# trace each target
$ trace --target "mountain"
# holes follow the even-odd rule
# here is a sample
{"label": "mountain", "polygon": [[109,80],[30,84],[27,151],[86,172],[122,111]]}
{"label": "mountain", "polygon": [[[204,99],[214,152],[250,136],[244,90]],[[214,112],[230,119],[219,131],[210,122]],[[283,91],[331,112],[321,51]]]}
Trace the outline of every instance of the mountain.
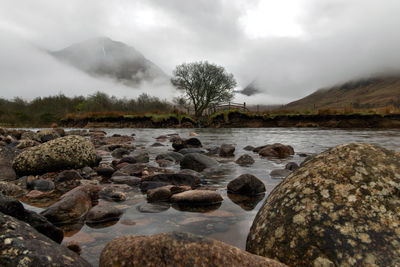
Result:
{"label": "mountain", "polygon": [[347,82],[343,84],[329,88],[321,89],[299,100],[290,103],[285,106],[285,108],[295,110],[308,110],[329,108],[334,109],[343,108],[347,106],[363,109],[385,107],[391,105],[400,106],[400,75],[394,76],[385,76],[370,78],[356,80]]}
{"label": "mountain", "polygon": [[93,76],[100,76],[111,78],[130,86],[137,86],[143,81],[152,81],[159,78],[168,79],[167,75],[156,65],[147,59],[139,52],[136,49],[121,42],[114,41],[106,37],[101,37],[88,40],[80,43],[74,44],[64,49],[58,51],[50,52],[54,57],[75,67]]}
{"label": "mountain", "polygon": [[258,87],[257,86],[254,81],[253,81],[242,90],[237,92],[247,96],[250,96],[260,93],[260,91]]}

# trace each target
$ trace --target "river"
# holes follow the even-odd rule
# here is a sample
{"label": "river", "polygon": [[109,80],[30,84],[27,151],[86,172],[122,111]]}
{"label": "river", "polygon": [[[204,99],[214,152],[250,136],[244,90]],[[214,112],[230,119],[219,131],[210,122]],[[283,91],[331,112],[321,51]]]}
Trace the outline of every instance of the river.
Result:
{"label": "river", "polygon": [[[391,149],[400,151],[400,130],[372,130],[358,129],[354,130],[302,128],[253,128],[215,129],[101,129],[108,134],[135,135],[134,145],[140,150],[150,152],[150,163],[156,164],[154,159],[156,155],[173,149],[168,141],[161,147],[151,147],[157,136],[176,133],[187,139],[190,132],[196,132],[204,147],[218,146],[224,143],[236,145],[235,158],[243,154],[247,153],[253,156],[255,163],[249,167],[243,167],[236,164],[233,159],[216,158],[222,164],[218,172],[206,173],[205,183],[209,186],[217,187],[224,199],[221,206],[208,211],[188,210],[183,211],[166,203],[160,204],[153,204],[147,203],[146,198],[138,189],[133,189],[130,193],[127,201],[112,204],[124,209],[124,213],[120,220],[112,225],[105,225],[94,227],[86,225],[78,225],[67,233],[63,243],[77,241],[82,249],[82,256],[96,267],[102,249],[113,238],[126,235],[146,235],[172,231],[184,231],[213,238],[241,248],[245,248],[246,238],[253,220],[257,212],[267,196],[282,179],[272,179],[269,174],[274,169],[282,169],[288,162],[293,161],[299,164],[306,158],[301,153],[310,155],[321,152],[335,145],[354,142],[364,142],[376,144]],[[249,173],[256,176],[264,182],[267,190],[266,194],[255,199],[239,199],[227,194],[226,187],[228,182],[244,173]],[[284,144],[291,145],[295,151],[294,156],[284,160],[271,160],[260,158],[257,154],[243,150],[246,145],[259,146],[278,142]],[[169,168],[178,170],[179,164]],[[107,156],[104,161],[112,161]]]}

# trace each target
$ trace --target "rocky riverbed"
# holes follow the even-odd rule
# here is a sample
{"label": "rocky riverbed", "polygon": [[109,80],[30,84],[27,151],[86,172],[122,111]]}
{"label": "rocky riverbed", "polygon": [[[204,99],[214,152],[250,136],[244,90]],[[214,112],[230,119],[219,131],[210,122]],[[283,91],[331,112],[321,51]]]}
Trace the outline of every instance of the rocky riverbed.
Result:
{"label": "rocky riverbed", "polygon": [[[5,222],[0,230],[2,239],[0,263],[6,265],[71,266],[145,264],[185,266],[190,265],[214,266],[221,264],[256,266],[281,266],[288,265],[321,266],[372,265],[384,266],[399,264],[399,204],[400,180],[399,153],[373,145],[354,145],[337,147],[315,157],[315,155],[337,144],[358,141],[369,141],[396,150],[400,148],[400,133],[396,131],[375,131],[271,130],[236,130],[168,129],[80,130],[46,129],[38,131],[26,130],[0,129],[0,219]],[[261,256],[254,256],[244,250],[247,237],[247,251]],[[293,253],[282,253],[290,249]],[[374,213],[363,212],[372,209]]]}

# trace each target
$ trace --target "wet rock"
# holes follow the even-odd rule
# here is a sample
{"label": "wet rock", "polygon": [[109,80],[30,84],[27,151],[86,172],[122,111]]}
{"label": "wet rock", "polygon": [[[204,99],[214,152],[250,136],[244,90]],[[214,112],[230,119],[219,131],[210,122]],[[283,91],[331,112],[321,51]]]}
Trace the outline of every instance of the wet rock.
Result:
{"label": "wet rock", "polygon": [[170,141],[172,142],[172,146],[176,152],[177,151],[178,151],[184,148],[185,148],[184,140],[183,139],[179,137],[174,137],[176,138],[171,138]]}
{"label": "wet rock", "polygon": [[275,169],[270,172],[270,176],[273,178],[284,178],[290,174],[291,172],[290,170],[286,169]]}
{"label": "wet rock", "polygon": [[219,241],[185,233],[172,232],[149,236],[127,236],[116,238],[106,245],[101,254],[99,266],[103,267],[110,266],[174,266],[178,267],[195,266],[266,266],[275,267],[286,266],[273,260],[268,259],[251,254],[232,246]]}
{"label": "wet rock", "polygon": [[249,174],[243,174],[228,183],[227,188],[230,193],[246,195],[253,196],[258,194],[263,193],[266,191],[264,183],[259,179],[253,175]]}
{"label": "wet rock", "polygon": [[247,239],[246,249],[252,253],[268,257],[274,257],[291,266],[393,266],[400,265],[400,232],[398,231],[400,223],[400,154],[371,144],[349,144],[335,147],[312,158],[280,183],[268,197],[256,216]]}
{"label": "wet rock", "polygon": [[38,135],[38,134],[32,131],[27,131],[21,134],[21,139],[32,140],[37,142],[41,142],[41,138]]}
{"label": "wet rock", "polygon": [[243,149],[247,151],[252,151],[256,148],[250,145],[248,145],[243,148]]}
{"label": "wet rock", "polygon": [[142,181],[163,182],[168,183],[170,184],[179,186],[180,185],[188,185],[194,188],[200,185],[201,180],[199,177],[188,174],[184,174],[179,173],[175,174],[158,174],[147,177]]}
{"label": "wet rock", "polygon": [[135,158],[131,156],[126,156],[124,157],[120,160],[118,161],[117,165],[124,163],[126,163],[133,164],[137,162]]}
{"label": "wet rock", "polygon": [[92,175],[90,174],[94,174],[94,170],[90,167],[84,167],[83,169],[82,167],[81,174],[86,178],[88,178]]}
{"label": "wet rock", "polygon": [[134,176],[113,176],[111,179],[112,182],[118,184],[125,184],[131,186],[137,186],[140,184],[141,180],[142,179]]}
{"label": "wet rock", "polygon": [[256,195],[252,196],[248,196],[239,194],[235,194],[231,193],[228,192],[228,196],[231,201],[236,204],[240,206],[243,210],[250,211],[254,209],[257,205],[265,196],[265,194],[263,193]]}
{"label": "wet rock", "polygon": [[5,181],[12,181],[17,179],[17,176],[15,171],[12,167],[12,162],[19,152],[17,149],[9,145],[2,147],[0,147],[0,180]]}
{"label": "wet rock", "polygon": [[39,145],[40,145],[40,143],[36,141],[28,139],[24,139],[26,140],[21,140],[17,146],[16,147],[16,148],[21,149],[23,149],[33,147]]}
{"label": "wet rock", "polygon": [[206,148],[207,152],[204,154],[209,155],[218,155],[220,150],[220,147],[216,146],[212,146],[214,147],[208,147]]}
{"label": "wet rock", "polygon": [[67,171],[62,171],[62,172],[58,174],[54,180],[54,181],[56,184],[66,182],[72,181],[79,180],[83,179],[81,175],[80,175],[78,171],[74,170],[65,170]]}
{"label": "wet rock", "polygon": [[139,212],[146,213],[158,213],[163,212],[169,209],[172,206],[168,203],[164,202],[157,202],[153,203],[143,203],[136,207]]}
{"label": "wet rock", "polygon": [[200,173],[194,170],[188,169],[181,169],[179,172],[179,174],[186,174],[197,177],[200,179],[204,179],[204,176]]}
{"label": "wet rock", "polygon": [[153,147],[163,147],[164,145],[158,142],[154,143],[150,146]]}
{"label": "wet rock", "polygon": [[275,143],[275,144],[263,146],[258,152],[261,156],[265,157],[269,157],[284,158],[289,157],[289,156],[294,154],[294,151],[292,147],[287,145],[284,145],[279,143]]}
{"label": "wet rock", "polygon": [[76,136],[68,136],[66,137],[62,137],[28,149],[19,154],[13,161],[13,167],[18,175],[39,174],[54,171],[77,168],[81,168],[87,166],[93,166],[96,162],[96,155],[94,147],[92,143],[84,137]]}
{"label": "wet rock", "polygon": [[112,151],[111,155],[115,158],[120,159],[125,155],[128,155],[130,153],[128,149],[124,148],[116,148],[116,149]]}
{"label": "wet rock", "polygon": [[115,169],[109,166],[103,166],[96,169],[97,174],[105,178],[110,178],[113,174],[115,171]]}
{"label": "wet rock", "polygon": [[195,132],[190,132],[189,136],[194,137],[199,135]]}
{"label": "wet rock", "polygon": [[181,162],[180,163],[181,168],[184,169],[190,169],[201,172],[202,171],[207,168],[209,168],[214,167],[218,165],[218,162],[216,160],[209,157],[205,155],[197,153],[192,153],[185,155]]}
{"label": "wet rock", "polygon": [[184,155],[192,153],[198,153],[203,154],[207,153],[207,151],[203,149],[199,148],[184,148],[182,149],[181,149],[177,152],[180,153],[182,155]]}
{"label": "wet rock", "polygon": [[109,200],[118,202],[123,201],[127,199],[127,194],[123,192],[118,188],[110,185],[103,187],[99,192],[99,198]]}
{"label": "wet rock", "polygon": [[81,249],[78,242],[76,241],[70,241],[72,242],[65,243],[64,246],[70,250],[78,254],[79,254],[81,253]]}
{"label": "wet rock", "polygon": [[143,174],[146,171],[150,173],[159,172],[164,172],[165,170],[161,168],[150,166],[152,165],[140,163],[136,163],[134,164],[130,164],[125,166],[118,170],[129,175],[133,176],[137,176],[141,177]]}
{"label": "wet rock", "polygon": [[102,189],[98,186],[90,185],[84,185],[86,186],[81,186],[74,189],[62,196],[59,201],[55,203],[40,213],[45,217],[51,222],[56,224],[63,223],[68,223],[73,222],[79,220],[84,216],[85,216],[92,206],[92,199],[96,194],[98,197],[98,192]]}
{"label": "wet rock", "polygon": [[255,161],[254,160],[250,155],[246,154],[242,155],[235,161],[238,165],[244,166],[248,166],[254,164]]}
{"label": "wet rock", "polygon": [[10,216],[0,213],[0,250],[3,252],[0,256],[0,266],[68,266],[75,267],[92,266],[83,259],[77,254],[60,245],[43,235],[27,224]]}
{"label": "wet rock", "polygon": [[292,171],[297,170],[295,169],[299,168],[299,165],[295,162],[290,162],[285,165],[285,169]]}
{"label": "wet rock", "polygon": [[43,192],[46,192],[51,191],[55,189],[55,186],[53,182],[48,180],[41,179],[37,179],[27,183],[28,188],[31,189]]}
{"label": "wet rock", "polygon": [[31,211],[25,209],[21,202],[20,202],[14,198],[5,196],[0,193],[0,212],[7,215],[14,217],[29,224],[39,232],[58,243],[62,243],[61,242],[63,238],[63,234],[62,230],[56,227],[52,224],[43,216]]}
{"label": "wet rock", "polygon": [[0,182],[0,194],[2,194],[6,196],[19,196],[23,194],[24,192],[24,190],[19,186],[9,182],[1,181]]}
{"label": "wet rock", "polygon": [[168,153],[164,153],[157,155],[155,159],[158,160],[162,160],[160,159],[166,160],[170,160],[175,162],[179,162],[183,159],[183,155],[181,153],[175,152],[166,152]]}
{"label": "wet rock", "polygon": [[214,191],[206,190],[190,190],[180,193],[176,194],[171,197],[171,202],[179,204],[188,205],[211,205],[221,203],[223,200],[222,196],[218,193]]}
{"label": "wet rock", "polygon": [[174,165],[174,161],[161,159],[156,161],[157,163],[160,167],[168,167]]}
{"label": "wet rock", "polygon": [[164,186],[162,187],[161,187],[153,189],[147,191],[147,198],[149,202],[164,201],[165,201],[169,200],[172,195],[171,187],[174,187],[172,186]]}
{"label": "wet rock", "polygon": [[137,161],[134,163],[148,163],[149,161],[149,154],[146,152],[145,152],[134,156],[135,161]]}
{"label": "wet rock", "polygon": [[42,130],[37,133],[38,137],[42,143],[44,143],[58,138],[62,136],[57,132],[52,129],[44,129],[46,130]]}
{"label": "wet rock", "polygon": [[144,181],[140,183],[140,188],[142,192],[147,192],[149,190],[161,187],[170,185],[170,183],[169,182],[151,181]]}
{"label": "wet rock", "polygon": [[219,152],[219,156],[222,157],[232,157],[234,156],[235,146],[231,144],[222,144],[220,147]]}
{"label": "wet rock", "polygon": [[184,141],[185,147],[190,148],[190,147],[193,148],[198,148],[202,147],[202,145],[199,139],[194,137],[190,138]]}
{"label": "wet rock", "polygon": [[119,220],[119,219],[123,213],[123,211],[117,208],[105,203],[99,203],[101,204],[97,205],[91,209],[88,213],[86,217],[86,223],[89,224],[105,223],[104,222]]}

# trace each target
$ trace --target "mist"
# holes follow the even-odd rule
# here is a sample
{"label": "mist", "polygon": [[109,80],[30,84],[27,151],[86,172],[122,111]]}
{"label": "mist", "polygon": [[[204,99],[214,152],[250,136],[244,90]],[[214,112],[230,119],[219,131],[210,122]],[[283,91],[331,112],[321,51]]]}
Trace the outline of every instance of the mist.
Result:
{"label": "mist", "polygon": [[270,1],[219,0],[213,1],[203,0],[192,2],[181,0],[166,1],[156,0],[120,1],[116,2],[91,0],[83,2],[75,0],[53,3],[43,0],[27,3],[5,0],[0,11],[0,54],[1,58],[0,67],[1,97],[11,98],[17,96],[29,99],[34,97],[62,93],[69,96],[91,94],[99,90],[111,95],[133,97],[145,93],[163,98],[170,99],[179,94],[168,83],[160,82],[142,84],[135,89],[113,80],[94,77],[54,59],[45,52],[59,50],[75,43],[99,36],[106,36],[134,47],[163,70],[167,75],[171,75],[175,66],[184,62],[207,60],[223,66],[234,75],[238,82],[238,91],[254,81],[261,93],[248,97],[237,93],[235,101],[253,104],[283,104],[303,97],[320,88],[327,87],[351,80],[386,73],[400,73],[400,37],[397,33],[400,18],[397,13],[400,8],[400,2],[393,0],[382,1],[340,0],[319,1],[315,0],[285,1],[280,2]]}

